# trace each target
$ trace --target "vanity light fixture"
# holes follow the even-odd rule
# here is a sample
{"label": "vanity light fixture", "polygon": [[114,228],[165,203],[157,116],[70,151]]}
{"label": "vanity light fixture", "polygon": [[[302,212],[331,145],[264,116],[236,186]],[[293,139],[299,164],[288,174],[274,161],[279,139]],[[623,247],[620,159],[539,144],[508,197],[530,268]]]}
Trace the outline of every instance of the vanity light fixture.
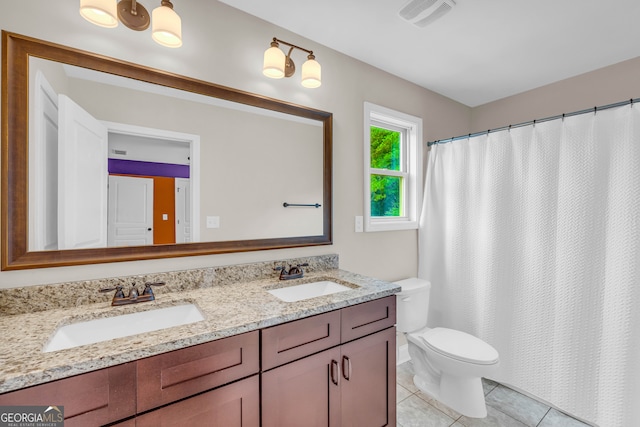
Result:
{"label": "vanity light fixture", "polygon": [[136,31],[142,31],[148,28],[152,23],[152,37],[155,42],[167,47],[176,48],[182,46],[181,19],[177,13],[173,10],[173,6],[170,0],[161,0],[161,5],[153,10],[151,16],[144,6],[135,0],[84,0],[80,0],[80,14],[90,22],[96,25],[108,28],[115,28],[120,21],[127,27]]}
{"label": "vanity light fixture", "polygon": [[[273,78],[291,77],[295,72],[295,64],[291,58],[291,54],[294,49],[302,50],[308,54],[307,61],[303,64],[301,73],[302,77],[301,84],[308,88],[318,88],[321,84],[321,65],[316,61],[312,51],[278,39],[274,37],[269,48],[264,52],[263,70],[263,74],[268,77]],[[286,56],[279,46],[280,42],[281,43],[290,47],[289,51]]]}

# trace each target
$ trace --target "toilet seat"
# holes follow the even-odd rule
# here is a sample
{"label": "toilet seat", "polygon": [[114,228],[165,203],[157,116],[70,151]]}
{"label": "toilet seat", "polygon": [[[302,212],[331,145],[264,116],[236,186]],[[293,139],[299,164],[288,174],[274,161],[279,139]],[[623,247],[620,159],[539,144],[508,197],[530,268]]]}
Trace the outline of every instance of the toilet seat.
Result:
{"label": "toilet seat", "polygon": [[491,365],[497,363],[499,358],[498,352],[489,344],[474,336],[461,331],[445,328],[438,327],[436,328],[423,330],[410,334],[420,339],[428,348],[438,353],[447,357],[464,362],[483,365]]}

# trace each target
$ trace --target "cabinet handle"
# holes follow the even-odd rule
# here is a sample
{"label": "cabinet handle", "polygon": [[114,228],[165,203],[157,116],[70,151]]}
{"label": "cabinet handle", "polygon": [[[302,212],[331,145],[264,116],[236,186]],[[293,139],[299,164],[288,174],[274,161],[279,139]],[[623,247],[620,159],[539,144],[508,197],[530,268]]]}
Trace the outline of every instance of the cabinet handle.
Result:
{"label": "cabinet handle", "polygon": [[[343,355],[342,364],[343,377],[348,381],[350,380],[351,370],[351,362],[349,357]],[[347,362],[347,366],[345,369],[345,360]]]}
{"label": "cabinet handle", "polygon": [[[335,386],[339,385],[340,375],[340,366],[338,362],[332,359],[331,364],[330,372],[331,380]],[[334,367],[335,369],[335,376],[334,373]]]}

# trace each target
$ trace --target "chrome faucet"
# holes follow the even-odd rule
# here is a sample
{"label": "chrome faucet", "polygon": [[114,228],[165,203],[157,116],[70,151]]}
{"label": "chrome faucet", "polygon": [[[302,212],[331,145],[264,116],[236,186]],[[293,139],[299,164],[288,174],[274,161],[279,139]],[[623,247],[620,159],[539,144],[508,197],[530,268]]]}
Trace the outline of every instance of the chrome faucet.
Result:
{"label": "chrome faucet", "polygon": [[112,300],[111,306],[115,306],[124,305],[152,301],[156,299],[153,291],[152,286],[161,286],[165,285],[165,282],[147,282],[141,295],[139,293],[135,285],[133,285],[129,292],[129,295],[125,297],[122,284],[114,287],[100,289],[99,291],[103,293],[112,291],[116,291]]}
{"label": "chrome faucet", "polygon": [[299,278],[303,278],[304,272],[301,267],[305,267],[309,265],[307,262],[302,264],[298,264],[294,266],[289,265],[289,270],[287,270],[285,266],[279,266],[274,268],[275,271],[280,271],[279,280],[287,280]]}

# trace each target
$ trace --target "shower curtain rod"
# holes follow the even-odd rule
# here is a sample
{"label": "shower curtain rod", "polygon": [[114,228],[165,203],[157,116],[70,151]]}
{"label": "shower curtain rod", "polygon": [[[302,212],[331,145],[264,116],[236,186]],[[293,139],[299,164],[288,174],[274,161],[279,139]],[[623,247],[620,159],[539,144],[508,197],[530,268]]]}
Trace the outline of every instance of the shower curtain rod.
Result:
{"label": "shower curtain rod", "polygon": [[566,113],[541,119],[538,119],[521,123],[488,130],[450,138],[429,142],[427,143],[427,147],[431,147],[433,145],[441,144],[483,135],[491,133],[510,129],[549,121],[582,114],[599,111],[622,106],[640,102],[640,98],[633,98],[629,100],[603,106],[595,107],[570,113]]}

